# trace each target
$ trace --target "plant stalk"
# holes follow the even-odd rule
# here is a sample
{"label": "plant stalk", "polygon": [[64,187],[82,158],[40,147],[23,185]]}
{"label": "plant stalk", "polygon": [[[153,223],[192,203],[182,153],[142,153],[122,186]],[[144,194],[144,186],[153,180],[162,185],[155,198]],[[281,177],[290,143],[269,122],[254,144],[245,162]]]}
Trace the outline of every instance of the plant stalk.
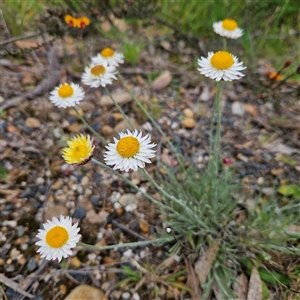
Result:
{"label": "plant stalk", "polygon": [[77,107],[73,107],[73,108],[77,115],[87,128],[94,134],[105,144],[107,143],[107,140],[103,137],[91,127],[85,119],[81,116],[76,108]]}

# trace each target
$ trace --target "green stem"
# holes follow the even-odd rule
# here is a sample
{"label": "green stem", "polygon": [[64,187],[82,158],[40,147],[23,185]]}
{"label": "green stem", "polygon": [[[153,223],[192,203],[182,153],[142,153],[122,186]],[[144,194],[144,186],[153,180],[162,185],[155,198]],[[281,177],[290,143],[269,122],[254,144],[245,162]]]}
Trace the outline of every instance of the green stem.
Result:
{"label": "green stem", "polygon": [[214,101],[212,111],[211,118],[210,129],[210,133],[209,142],[210,140],[209,147],[209,156],[210,158],[213,157],[213,148],[215,141],[215,137],[213,136],[214,122],[215,117],[216,113],[216,101]]}
{"label": "green stem", "polygon": [[73,108],[77,115],[87,128],[93,133],[105,144],[107,143],[107,140],[103,137],[91,127],[85,119],[81,116],[76,108],[77,107],[73,107]]}
{"label": "green stem", "polygon": [[184,209],[186,209],[190,215],[190,216],[194,216],[197,220],[198,219],[197,217],[191,209],[182,201],[173,196],[168,193],[160,186],[158,184],[150,175],[145,169],[140,169],[141,171],[146,177],[161,194],[173,201]]}
{"label": "green stem", "polygon": [[166,135],[162,130],[160,126],[154,119],[151,115],[144,107],[140,101],[135,95],[128,87],[124,79],[121,74],[118,74],[118,77],[122,82],[126,89],[132,97],[142,111],[152,123],[163,137],[166,142],[167,140],[168,145],[169,145],[173,152],[176,156],[179,162],[182,167],[184,166],[184,163],[181,156],[180,156],[178,152],[174,146]]}
{"label": "green stem", "polygon": [[221,127],[221,97],[222,83],[220,80],[217,84],[216,104],[217,108],[217,121],[216,140],[216,144],[215,146],[216,156],[220,157],[220,145]]}
{"label": "green stem", "polygon": [[117,171],[93,158],[92,157],[92,162],[108,170],[123,180],[129,185],[135,189],[148,199],[154,203],[160,206],[165,209],[169,209],[168,206],[165,205],[155,199],[149,195],[141,189],[136,185],[129,180],[123,175],[121,174]]}
{"label": "green stem", "polygon": [[223,38],[223,50],[226,51],[227,51],[227,39],[225,38]]}
{"label": "green stem", "polygon": [[115,100],[110,92],[106,86],[105,89],[107,93],[113,102],[114,104],[122,115],[127,122],[133,130],[134,129],[135,129],[130,120],[125,114],[124,112],[117,102],[116,100],[115,102]]}
{"label": "green stem", "polygon": [[150,244],[154,244],[166,242],[166,239],[164,238],[160,238],[152,240],[135,242],[120,244],[104,246],[96,246],[87,244],[80,242],[77,243],[77,246],[81,246],[88,249],[97,250],[106,250],[119,248],[130,247],[134,247],[146,245]]}
{"label": "green stem", "polygon": [[215,102],[216,102],[217,114],[217,125],[215,138],[214,151],[214,157],[215,169],[216,175],[218,174],[218,170],[220,155],[220,146],[221,126],[221,98],[222,82],[220,81],[218,82],[217,83],[217,90]]}

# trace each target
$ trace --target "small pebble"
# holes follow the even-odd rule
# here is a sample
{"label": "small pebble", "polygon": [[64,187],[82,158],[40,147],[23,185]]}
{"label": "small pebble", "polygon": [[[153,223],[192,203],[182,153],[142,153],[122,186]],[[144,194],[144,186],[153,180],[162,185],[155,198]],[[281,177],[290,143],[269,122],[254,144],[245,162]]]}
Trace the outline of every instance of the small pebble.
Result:
{"label": "small pebble", "polygon": [[194,117],[194,113],[192,109],[188,108],[187,108],[183,110],[183,114],[188,118],[193,118]]}
{"label": "small pebble", "polygon": [[122,298],[123,300],[127,300],[130,299],[131,296],[129,292],[126,292],[122,294]]}
{"label": "small pebble", "polygon": [[238,102],[233,102],[231,107],[231,111],[233,115],[242,116],[244,115],[245,111],[244,105],[242,103]]}
{"label": "small pebble", "polygon": [[182,123],[182,126],[188,129],[191,129],[195,127],[196,123],[196,121],[192,118],[187,118],[187,117],[183,119],[181,125]]}
{"label": "small pebble", "polygon": [[100,203],[101,205],[100,196],[96,195],[92,195],[94,196],[91,196],[90,200],[91,202],[94,206],[98,206]]}
{"label": "small pebble", "polygon": [[27,267],[28,271],[32,272],[33,271],[37,268],[37,263],[34,257],[31,257],[28,262],[27,265]]}
{"label": "small pebble", "polygon": [[81,181],[81,185],[84,186],[88,186],[89,184],[89,177],[88,176],[84,176]]}
{"label": "small pebble", "polygon": [[17,225],[17,221],[13,220],[6,220],[2,222],[3,227],[4,226],[8,226],[12,228],[15,228]]}
{"label": "small pebble", "polygon": [[133,212],[137,209],[137,205],[135,204],[130,204],[126,206],[125,209],[127,212]]}
{"label": "small pebble", "polygon": [[132,295],[132,300],[140,300],[140,298],[139,294],[135,293]]}
{"label": "small pebble", "polygon": [[130,249],[126,250],[123,254],[123,256],[128,257],[126,258],[130,258],[131,257],[133,252],[132,249]]}
{"label": "small pebble", "polygon": [[27,118],[25,122],[28,127],[35,128],[39,128],[41,125],[41,121],[40,123],[39,119],[34,118],[30,117],[28,118]]}
{"label": "small pebble", "polygon": [[86,209],[84,207],[78,206],[75,210],[72,217],[77,219],[81,220],[85,217],[86,213]]}

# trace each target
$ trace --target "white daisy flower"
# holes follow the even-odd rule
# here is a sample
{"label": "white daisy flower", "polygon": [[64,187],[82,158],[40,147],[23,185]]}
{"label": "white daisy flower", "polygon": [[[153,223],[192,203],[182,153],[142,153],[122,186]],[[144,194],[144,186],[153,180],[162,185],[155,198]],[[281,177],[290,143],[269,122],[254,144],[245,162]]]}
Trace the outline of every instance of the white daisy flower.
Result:
{"label": "white daisy flower", "polygon": [[61,261],[63,257],[67,257],[71,255],[73,251],[72,250],[80,239],[81,235],[77,233],[79,232],[78,223],[72,224],[72,220],[69,216],[65,217],[61,215],[59,220],[55,217],[52,218],[52,221],[48,220],[47,222],[43,224],[44,229],[40,229],[36,237],[40,240],[34,244],[41,247],[36,252],[41,253],[41,257],[47,260],[56,260]]}
{"label": "white daisy flower", "polygon": [[234,80],[239,79],[245,75],[239,71],[246,69],[246,67],[244,67],[242,62],[238,62],[238,58],[226,51],[219,51],[215,53],[209,52],[207,58],[201,57],[198,61],[199,69],[200,73],[208,77],[217,81],[223,80],[226,81],[230,81]]}
{"label": "white daisy flower", "polygon": [[104,87],[108,84],[112,84],[112,79],[117,79],[115,75],[117,72],[115,67],[114,66],[110,66],[106,63],[99,64],[95,63],[92,63],[91,65],[85,67],[85,71],[82,75],[82,83],[83,83],[90,86],[94,88],[96,88],[100,86]]}
{"label": "white daisy flower", "polygon": [[236,39],[242,36],[243,35],[243,31],[242,29],[238,27],[238,25],[236,21],[232,19],[225,19],[225,20],[213,23],[213,28],[215,32],[216,33],[223,37],[234,39]]}
{"label": "white daisy flower", "polygon": [[122,53],[118,52],[116,52],[110,48],[105,48],[96,56],[92,58],[92,61],[97,64],[108,63],[108,65],[116,67],[120,64],[124,62],[124,56]]}
{"label": "white daisy flower", "polygon": [[142,132],[135,131],[131,133],[128,129],[126,133],[119,133],[120,140],[114,139],[114,143],[110,143],[105,147],[109,150],[105,152],[104,159],[107,165],[112,165],[114,170],[119,169],[122,171],[128,172],[131,170],[137,171],[138,167],[143,168],[145,167],[145,163],[151,163],[150,158],[154,157],[155,150],[150,149],[156,146],[155,144],[150,144],[151,140],[149,134],[142,137]]}
{"label": "white daisy flower", "polygon": [[52,91],[50,92],[50,96],[49,98],[52,103],[60,108],[73,107],[78,104],[84,99],[85,94],[82,88],[77,84],[72,83],[68,84],[69,83],[64,83],[57,87]]}

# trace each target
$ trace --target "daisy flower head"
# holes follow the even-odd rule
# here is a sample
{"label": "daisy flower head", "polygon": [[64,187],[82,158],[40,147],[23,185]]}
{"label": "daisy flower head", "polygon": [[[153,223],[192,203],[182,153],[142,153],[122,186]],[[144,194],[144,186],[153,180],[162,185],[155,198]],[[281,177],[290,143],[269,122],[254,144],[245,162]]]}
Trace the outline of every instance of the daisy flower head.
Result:
{"label": "daisy flower head", "polygon": [[113,79],[117,79],[115,75],[117,72],[115,67],[114,66],[110,66],[106,63],[102,62],[101,64],[92,62],[90,65],[85,67],[85,71],[82,75],[82,83],[83,83],[90,86],[94,88],[96,88],[100,86],[104,87],[108,84],[111,84]]}
{"label": "daisy flower head", "polygon": [[71,140],[67,141],[68,146],[63,149],[62,155],[66,163],[76,165],[82,165],[87,163],[92,157],[94,153],[95,145],[93,144],[93,140],[91,139],[89,135],[84,135],[82,134],[75,137],[74,136]]}
{"label": "daisy flower head", "polygon": [[238,23],[235,20],[231,19],[225,19],[225,20],[213,23],[213,26],[214,32],[218,34],[223,37],[234,39],[236,39],[242,36],[243,35],[243,31],[242,29],[238,27]]}
{"label": "daisy flower head", "polygon": [[120,169],[122,171],[128,172],[131,170],[137,171],[139,167],[144,168],[146,163],[151,163],[150,158],[154,157],[155,150],[151,149],[157,145],[155,144],[150,144],[151,142],[150,135],[148,134],[142,137],[142,132],[135,131],[131,133],[128,129],[127,132],[119,133],[120,139],[118,140],[114,137],[114,143],[109,143],[106,147],[108,151],[105,152],[104,159],[107,165],[113,166],[114,170]]}
{"label": "daisy flower head", "polygon": [[52,103],[60,108],[73,107],[78,104],[84,99],[85,94],[82,88],[77,84],[72,83],[68,84],[69,83],[64,83],[57,87],[52,91],[50,92],[50,96],[49,98]]}
{"label": "daisy flower head", "polygon": [[211,52],[208,53],[208,57],[202,57],[198,60],[198,64],[200,68],[198,68],[201,74],[206,76],[217,81],[223,80],[226,81],[230,81],[239,79],[245,75],[239,71],[246,69],[246,67],[244,67],[242,62],[239,62],[237,57],[233,55],[226,51],[219,51],[215,53]]}
{"label": "daisy flower head", "polygon": [[63,257],[65,258],[71,255],[78,241],[80,240],[81,236],[78,232],[79,232],[78,223],[72,224],[72,220],[69,216],[65,217],[61,215],[59,219],[54,217],[43,224],[44,229],[39,229],[36,237],[40,240],[34,244],[40,247],[36,252],[41,253],[41,257],[47,260],[56,260],[61,261]]}
{"label": "daisy flower head", "polygon": [[120,64],[124,62],[124,56],[122,53],[114,51],[114,50],[108,47],[104,49],[98,54],[98,55],[92,58],[92,61],[95,63],[101,64],[104,62],[108,63],[108,65],[116,67]]}

